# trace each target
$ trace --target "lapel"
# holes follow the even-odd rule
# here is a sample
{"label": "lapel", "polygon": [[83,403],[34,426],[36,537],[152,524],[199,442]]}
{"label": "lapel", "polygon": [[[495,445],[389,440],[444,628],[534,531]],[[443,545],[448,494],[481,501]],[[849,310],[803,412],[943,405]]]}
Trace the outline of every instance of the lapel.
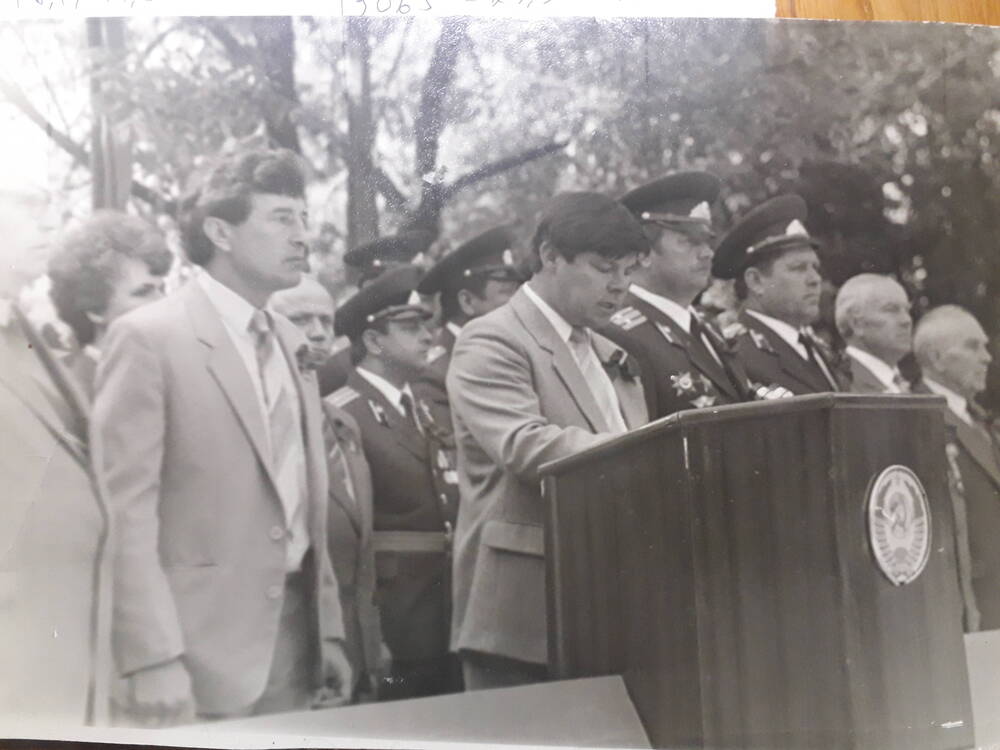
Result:
{"label": "lapel", "polygon": [[[620,410],[628,428],[634,429],[649,422],[649,415],[642,383],[640,378],[635,378],[630,381],[611,375],[610,379],[618,397]],[[592,332],[593,347],[602,364],[609,361],[616,351],[622,350],[615,342],[596,332]]]}
{"label": "lapel", "polygon": [[336,484],[336,491],[330,493],[334,501],[340,505],[351,520],[359,536],[363,535],[365,529],[370,527],[371,519],[371,512],[370,502],[365,502],[371,495],[370,479],[359,464],[362,449],[358,438],[344,417],[342,411],[329,404],[325,404],[326,422],[330,432],[331,450],[334,443],[339,449],[344,458],[344,465],[354,488],[354,501],[352,502],[346,497],[347,487],[340,487],[339,470],[330,470],[330,485],[333,490]]}
{"label": "lapel", "polygon": [[[629,292],[628,303],[640,310],[650,320],[655,324],[668,342],[682,351],[693,366],[714,382],[717,388],[734,400],[741,400],[741,396],[736,390],[726,373],[706,348],[705,344],[686,332],[668,315],[653,305]],[[720,351],[719,356],[723,356]]]}
{"label": "lapel", "polygon": [[856,393],[882,393],[886,392],[886,388],[876,376],[869,368],[849,354],[851,377],[851,390]]}
{"label": "lapel", "polygon": [[[0,380],[45,426],[61,445],[83,466],[89,470],[89,462],[83,436],[77,436],[60,414],[38,384],[36,378],[63,378],[68,393],[74,393],[71,380],[64,370],[60,371],[54,357],[50,360],[54,368],[48,368],[33,354],[15,349],[39,348],[30,344],[24,330],[30,324],[23,317],[14,321],[0,333],[0,340],[8,351],[0,359],[4,365],[0,370]],[[82,397],[76,406],[86,415],[88,410]]]}
{"label": "lapel", "polygon": [[243,360],[232,342],[216,309],[205,293],[200,284],[192,280],[176,293],[186,310],[196,337],[206,347],[205,360],[206,366],[228,401],[277,492],[277,483],[272,471],[272,459],[269,452],[263,415],[251,380]]}
{"label": "lapel", "polygon": [[606,423],[592,392],[566,343],[561,340],[552,325],[541,311],[521,289],[509,301],[512,311],[538,346],[550,355],[553,369],[593,431],[598,432],[605,432],[611,429]]}
{"label": "lapel", "polygon": [[992,444],[988,437],[977,430],[955,414],[949,407],[945,406],[945,420],[955,431],[957,438],[967,452],[972,458],[991,478],[995,485],[1000,486],[1000,466],[998,466]]}
{"label": "lapel", "polygon": [[786,374],[816,392],[825,392],[830,390],[830,386],[822,372],[811,366],[809,362],[801,357],[785,340],[760,320],[744,311],[740,315],[740,322],[748,329],[764,337],[773,351],[758,350],[775,358],[776,365]]}
{"label": "lapel", "polygon": [[[373,422],[381,427],[390,431],[393,438],[398,444],[422,463],[427,463],[426,440],[414,424],[399,413],[395,406],[391,404],[381,391],[372,385],[363,377],[357,373],[356,369],[351,371],[348,380],[348,385],[355,389],[364,401],[363,405],[365,409],[371,409],[370,402],[379,407],[385,418],[385,425],[373,416]],[[419,408],[415,403],[413,408]]]}
{"label": "lapel", "polygon": [[[303,374],[298,365],[299,360],[298,351],[307,345],[298,328],[282,316],[274,315],[274,333],[291,372],[300,406],[303,440],[304,457],[308,481],[308,503],[314,528],[325,529],[325,516],[323,503],[328,494],[326,466],[323,437],[322,412],[315,370],[310,370]],[[323,502],[315,502],[314,498],[321,498]]]}
{"label": "lapel", "polygon": [[438,341],[437,343],[445,349],[446,356],[450,358],[457,339],[450,329],[447,325],[443,325],[440,330]]}

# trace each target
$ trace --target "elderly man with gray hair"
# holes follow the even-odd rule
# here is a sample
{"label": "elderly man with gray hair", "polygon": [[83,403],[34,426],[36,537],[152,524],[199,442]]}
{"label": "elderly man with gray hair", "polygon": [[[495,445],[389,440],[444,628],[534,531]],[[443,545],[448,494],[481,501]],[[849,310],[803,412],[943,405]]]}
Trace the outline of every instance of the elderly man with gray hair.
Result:
{"label": "elderly man with gray hair", "polygon": [[863,273],[848,279],[838,292],[835,305],[835,320],[837,328],[847,345],[845,352],[850,369],[851,383],[850,390],[856,393],[908,393],[909,385],[898,369],[898,363],[911,349],[912,324],[909,301],[903,287],[891,277],[872,273]]}
{"label": "elderly man with gray hair", "polygon": [[[985,411],[973,399],[986,388],[988,367],[992,359],[988,346],[988,338],[978,321],[967,311],[957,305],[946,305],[930,310],[917,324],[914,339],[914,352],[923,374],[922,392],[940,395],[946,399],[945,419],[949,437],[947,453],[951,475],[958,541],[959,567],[965,589],[970,585],[975,598],[971,606],[966,592],[966,630],[982,629],[1000,629],[1000,529],[1000,462],[997,451],[997,434]],[[963,568],[969,572],[967,580]]]}

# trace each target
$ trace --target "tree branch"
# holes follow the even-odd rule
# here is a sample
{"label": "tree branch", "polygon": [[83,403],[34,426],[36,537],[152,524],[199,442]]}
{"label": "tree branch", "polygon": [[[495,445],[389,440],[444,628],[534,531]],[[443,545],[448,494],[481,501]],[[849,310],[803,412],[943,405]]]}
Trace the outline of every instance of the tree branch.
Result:
{"label": "tree branch", "polygon": [[[49,138],[73,158],[75,162],[90,169],[91,164],[90,155],[86,148],[75,141],[68,135],[56,129],[31,103],[19,88],[4,79],[0,79],[0,93],[12,104],[47,134]],[[133,179],[130,185],[130,193],[137,198],[149,204],[155,209],[171,215],[176,215],[176,202],[166,198],[155,191]]]}
{"label": "tree branch", "polygon": [[403,212],[407,207],[407,200],[405,196],[399,189],[389,175],[380,167],[373,167],[372,176],[375,188],[385,199],[387,203],[387,207],[394,212]]}
{"label": "tree branch", "polygon": [[418,111],[414,124],[416,152],[415,166],[417,176],[422,177],[435,169],[440,135],[445,126],[444,103],[453,81],[459,52],[467,37],[468,19],[451,17],[443,20],[441,33],[436,43],[426,75],[423,81]]}
{"label": "tree branch", "polygon": [[569,141],[553,141],[547,144],[523,151],[517,154],[487,163],[456,179],[450,184],[444,187],[441,197],[446,200],[461,190],[474,184],[550,154],[565,148]]}

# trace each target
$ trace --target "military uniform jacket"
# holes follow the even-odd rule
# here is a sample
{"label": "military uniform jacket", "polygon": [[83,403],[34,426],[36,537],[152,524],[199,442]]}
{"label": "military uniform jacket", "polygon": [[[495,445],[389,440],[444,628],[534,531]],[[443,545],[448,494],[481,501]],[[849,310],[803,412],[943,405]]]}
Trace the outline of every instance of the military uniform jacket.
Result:
{"label": "military uniform jacket", "polygon": [[[994,428],[971,426],[945,406],[944,415],[949,443],[947,447],[950,470],[957,474],[956,516],[956,531],[959,535],[958,548],[966,547],[970,559],[968,573],[976,607],[979,614],[979,629],[986,630],[1000,629],[1000,545],[997,541],[1000,536],[1000,457],[998,453],[998,436]],[[917,387],[918,391],[929,392]]]}
{"label": "military uniform jacket", "polygon": [[601,331],[638,361],[642,376],[648,411],[653,420],[682,410],[742,402],[749,399],[746,374],[719,335],[703,324],[706,337],[717,343],[715,350],[723,364],[716,360],[700,337],[694,337],[680,327],[671,317],[631,292],[626,301],[627,306],[613,317],[609,326]]}
{"label": "military uniform jacket", "polygon": [[[782,386],[797,395],[828,392],[834,389],[820,368],[802,357],[779,335],[763,322],[744,311],[740,313],[739,321],[743,329],[735,338],[735,350],[752,384],[767,386]],[[835,370],[828,355],[818,354],[824,357],[829,370],[836,377]]]}
{"label": "military uniform jacket", "polygon": [[445,380],[456,338],[447,326],[442,326],[437,333],[434,346],[432,347],[424,376],[414,382],[412,388],[416,397],[423,400],[430,409],[433,421],[439,427],[449,458],[453,465],[456,459],[454,444],[450,405]]}
{"label": "military uniform jacket", "polygon": [[394,659],[430,659],[447,653],[448,645],[451,595],[449,569],[450,559],[442,544],[439,551],[406,551],[406,545],[395,544],[385,532],[434,532],[442,535],[454,525],[457,509],[457,488],[452,467],[444,465],[440,440],[425,403],[415,406],[425,428],[423,433],[356,370],[352,370],[345,386],[330,396],[329,401],[349,414],[360,428],[363,450],[371,469],[375,534],[376,602],[380,611],[383,637]]}
{"label": "military uniform jacket", "polygon": [[[360,431],[355,420],[328,398],[323,401],[324,417],[324,436],[327,448],[329,481],[328,546],[331,560],[338,582],[345,629],[345,649],[361,689],[373,689],[379,665],[381,634],[378,614],[374,599],[375,585],[375,566],[373,540],[373,504],[371,472],[362,447]],[[333,454],[336,447],[343,460]]]}

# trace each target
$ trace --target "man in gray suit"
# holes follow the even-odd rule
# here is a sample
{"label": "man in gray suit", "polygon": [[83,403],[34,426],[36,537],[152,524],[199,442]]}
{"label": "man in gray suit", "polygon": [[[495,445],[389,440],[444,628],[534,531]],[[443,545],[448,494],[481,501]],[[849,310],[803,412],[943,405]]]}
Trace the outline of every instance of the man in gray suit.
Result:
{"label": "man in gray suit", "polygon": [[118,318],[109,328],[98,373],[91,439],[105,451],[99,468],[107,483],[120,540],[115,569],[113,640],[117,668],[125,683],[118,702],[131,721],[157,725],[190,720],[194,714],[213,718],[307,708],[316,699],[348,698],[351,682],[337,584],[327,550],[327,472],[318,389],[313,372],[303,367],[308,344],[289,320],[262,310],[272,292],[296,285],[307,266],[304,176],[296,157],[288,151],[255,151],[231,156],[217,165],[187,207],[184,222],[186,251],[202,272],[178,292]]}
{"label": "man in gray suit", "polygon": [[646,421],[645,401],[639,381],[616,366],[617,347],[591,330],[606,324],[624,301],[632,272],[650,245],[638,221],[621,204],[597,193],[565,193],[556,195],[544,212],[532,242],[536,274],[507,304],[467,324],[458,337],[447,378],[456,435],[461,499],[455,536],[452,647],[460,653],[467,689],[515,685],[546,679],[547,669],[543,508],[537,471],[546,462],[578,452]]}
{"label": "man in gray suit", "polygon": [[881,393],[896,394],[909,392],[909,385],[898,369],[898,362],[911,351],[912,322],[909,301],[903,287],[891,277],[865,272],[848,279],[838,291],[835,306],[835,320],[838,330],[845,341],[851,379],[850,390],[856,393]]}

